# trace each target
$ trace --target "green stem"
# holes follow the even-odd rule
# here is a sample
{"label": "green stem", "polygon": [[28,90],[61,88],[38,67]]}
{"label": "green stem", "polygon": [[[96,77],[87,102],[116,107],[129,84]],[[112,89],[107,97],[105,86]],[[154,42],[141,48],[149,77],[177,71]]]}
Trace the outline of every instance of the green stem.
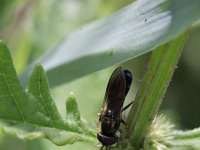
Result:
{"label": "green stem", "polygon": [[173,137],[170,143],[169,144],[173,147],[187,147],[189,149],[199,149],[200,145],[200,128],[197,128],[192,130],[186,131],[175,131],[170,134],[171,137]]}
{"label": "green stem", "polygon": [[170,82],[175,69],[181,54],[183,45],[187,36],[187,34],[183,34],[178,38],[164,45],[159,47],[154,51],[153,51],[150,63],[144,77],[143,81],[137,94],[136,99],[131,109],[130,113],[128,117],[128,136],[131,141],[131,145],[138,149],[142,146],[144,139],[149,127],[157,112],[161,103],[167,88]]}
{"label": "green stem", "polygon": [[200,139],[200,128],[196,128],[196,129],[185,131],[175,131],[171,133],[171,136],[175,137],[172,139],[177,139],[175,140],[182,139],[193,139],[197,138]]}

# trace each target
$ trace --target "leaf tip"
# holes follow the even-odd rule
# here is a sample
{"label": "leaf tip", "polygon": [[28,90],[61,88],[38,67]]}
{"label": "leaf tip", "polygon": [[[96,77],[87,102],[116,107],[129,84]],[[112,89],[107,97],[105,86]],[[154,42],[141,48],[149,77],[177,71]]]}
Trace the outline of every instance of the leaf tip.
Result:
{"label": "leaf tip", "polygon": [[6,46],[5,42],[1,39],[0,40],[0,46]]}
{"label": "leaf tip", "polygon": [[73,92],[70,92],[70,94],[67,99],[66,102],[67,107],[68,106],[72,106],[77,105],[76,100],[76,99]]}
{"label": "leaf tip", "polygon": [[66,104],[72,104],[72,103],[77,105],[76,98],[74,94],[75,93],[71,91],[69,94],[69,95],[66,101]]}
{"label": "leaf tip", "polygon": [[0,40],[0,44],[4,43],[3,42],[1,38]]}
{"label": "leaf tip", "polygon": [[44,70],[43,66],[41,65],[43,64],[37,63],[36,63],[34,67],[34,70]]}
{"label": "leaf tip", "polygon": [[0,39],[0,60],[1,60],[11,61],[12,63],[12,59],[10,54],[9,49],[4,41]]}
{"label": "leaf tip", "polygon": [[74,97],[74,92],[71,91],[70,94],[70,96]]}
{"label": "leaf tip", "polygon": [[67,119],[71,119],[80,120],[80,114],[76,100],[76,99],[73,92],[70,92],[70,94],[66,101],[66,105]]}
{"label": "leaf tip", "polygon": [[43,66],[39,63],[36,63],[30,77],[29,81],[30,83],[30,80],[36,76],[40,76],[40,74],[44,72]]}

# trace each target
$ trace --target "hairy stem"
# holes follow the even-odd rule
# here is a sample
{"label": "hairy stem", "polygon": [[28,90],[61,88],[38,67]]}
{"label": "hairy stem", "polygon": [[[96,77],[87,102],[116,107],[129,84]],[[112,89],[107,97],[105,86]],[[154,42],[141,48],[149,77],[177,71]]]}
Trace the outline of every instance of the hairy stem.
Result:
{"label": "hairy stem", "polygon": [[168,86],[170,82],[175,69],[181,54],[183,45],[188,34],[182,34],[181,36],[170,42],[164,45],[159,47],[154,51],[153,51],[149,66],[144,76],[144,78],[136,97],[136,99],[131,109],[130,113],[128,117],[128,136],[131,141],[131,145],[137,149],[141,147],[142,145],[149,127],[157,112],[165,94]]}

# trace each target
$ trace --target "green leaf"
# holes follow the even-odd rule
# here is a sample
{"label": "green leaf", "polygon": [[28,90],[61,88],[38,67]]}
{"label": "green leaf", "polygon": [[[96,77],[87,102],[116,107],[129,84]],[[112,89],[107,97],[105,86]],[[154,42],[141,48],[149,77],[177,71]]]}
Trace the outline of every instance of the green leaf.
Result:
{"label": "green leaf", "polygon": [[[51,97],[48,88],[48,84],[45,72],[40,64],[37,64],[34,69],[29,80],[28,86],[28,90],[27,92],[30,96],[31,97],[33,96],[34,99],[32,105],[35,106],[35,109],[33,110],[33,114],[36,108],[39,112],[41,112],[41,116],[43,114],[45,115],[43,116],[47,118],[42,121],[47,120],[49,120],[49,123],[52,123],[51,126],[56,126],[56,122],[61,120],[61,118],[56,107],[54,102]],[[36,119],[37,121],[37,118]]]}
{"label": "green leaf", "polygon": [[33,139],[40,138],[44,137],[50,140],[54,143],[58,145],[71,144],[77,141],[85,141],[89,142],[96,143],[96,139],[95,132],[81,121],[79,112],[75,97],[69,97],[66,103],[67,105],[67,120],[63,120],[60,115],[54,102],[49,92],[48,83],[45,72],[40,64],[36,65],[31,75],[26,91],[24,91],[20,84],[15,71],[10,54],[8,49],[2,41],[0,41],[0,126],[3,132],[7,133],[22,139]]}
{"label": "green leaf", "polygon": [[[128,6],[108,17],[104,19],[99,20],[79,29],[66,38],[49,53],[42,57],[40,60],[47,72],[47,75],[50,81],[50,85],[53,86],[64,83],[93,72],[138,56],[148,52],[161,45],[173,39],[189,28],[196,20],[200,18],[200,0],[194,0],[190,1],[186,0],[140,0],[135,2],[134,2]],[[30,71],[31,66],[22,79],[24,84],[27,79],[27,75]],[[67,77],[63,75],[67,73]]]}
{"label": "green leaf", "polygon": [[67,120],[70,119],[70,120],[73,119],[76,121],[80,121],[81,120],[80,115],[80,111],[79,113],[77,102],[76,104],[75,97],[74,98],[73,93],[71,93],[71,95],[66,102],[66,108],[67,112],[66,117],[67,115]]}
{"label": "green leaf", "polygon": [[156,116],[151,125],[144,141],[143,149],[148,150],[176,150],[180,149],[189,150],[199,150],[200,144],[200,128],[196,128],[192,130],[183,131],[174,129],[174,125],[166,119],[166,117],[162,115],[158,116]]}
{"label": "green leaf", "polygon": [[179,130],[171,132],[170,136],[172,137],[170,144],[174,147],[187,147],[189,149],[194,149],[198,150],[200,146],[200,128],[194,128],[196,129],[185,131],[177,131]]}

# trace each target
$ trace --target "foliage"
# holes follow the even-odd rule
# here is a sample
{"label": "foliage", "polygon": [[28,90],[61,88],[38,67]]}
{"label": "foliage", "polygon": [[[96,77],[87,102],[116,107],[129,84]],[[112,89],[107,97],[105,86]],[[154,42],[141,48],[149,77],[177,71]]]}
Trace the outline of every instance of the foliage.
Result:
{"label": "foliage", "polygon": [[[167,122],[163,117],[154,118],[162,101],[181,53],[187,34],[173,40],[179,35],[190,27],[200,16],[200,0],[194,0],[190,2],[186,0],[154,0],[156,1],[145,0],[137,1],[108,17],[89,24],[80,28],[62,41],[51,51],[43,56],[39,60],[42,65],[33,63],[28,68],[22,78],[24,87],[28,80],[26,91],[23,89],[17,77],[8,49],[3,42],[0,42],[0,127],[0,134],[4,133],[9,134],[22,139],[31,139],[46,138],[58,145],[72,144],[77,141],[84,141],[96,144],[96,131],[89,127],[85,121],[82,121],[75,97],[72,95],[66,100],[66,112],[65,120],[62,118],[50,94],[46,75],[42,66],[43,65],[49,78],[50,86],[54,87],[115,64],[120,63],[148,52],[155,49],[152,55],[150,63],[138,90],[135,102],[130,112],[128,119],[128,130],[125,129],[122,133],[121,138],[117,145],[114,149],[144,149],[153,150],[155,149],[162,150],[183,148],[188,149],[199,149],[199,128],[187,131],[175,131],[172,124]],[[37,9],[38,18],[35,18],[37,27],[46,26],[50,25],[47,34],[41,30],[37,36],[25,34],[26,38],[22,38],[22,44],[18,47],[15,64],[21,73],[25,66],[31,53],[31,49],[39,48],[46,49],[58,42],[61,38],[69,32],[65,27],[65,22],[60,24],[58,19],[65,20],[63,16],[59,18],[53,10],[62,11],[61,7],[64,2],[59,4],[52,1],[47,7],[52,9],[46,19],[41,17],[41,8]],[[24,4],[22,8],[24,14],[28,14],[35,7],[37,2],[30,1]],[[9,31],[9,36],[14,39],[19,36]],[[57,22],[59,30],[49,32],[56,28],[52,22]],[[88,8],[88,13],[90,20],[93,16]],[[43,43],[44,35],[50,39]],[[9,7],[9,2],[5,1],[4,6]],[[82,88],[85,94],[88,88]],[[5,8],[0,17],[6,13]],[[14,20],[14,28],[18,20]],[[17,13],[16,18],[20,17],[20,13]],[[72,22],[71,29],[75,27]],[[43,22],[45,24],[40,24],[39,20]],[[17,34],[21,31],[15,30]],[[60,33],[61,37],[57,38]],[[84,21],[80,18],[80,22]],[[66,29],[66,33],[62,31]],[[18,43],[18,39],[14,42]],[[34,46],[32,44],[36,42]]]}
{"label": "foliage", "polygon": [[[71,81],[75,79],[115,64],[120,63],[148,52],[165,43],[173,39],[189,28],[196,20],[200,18],[200,0],[194,0],[190,3],[186,0],[145,0],[139,0],[141,1],[136,1],[110,16],[106,18],[98,20],[82,27],[65,38],[53,49],[48,53],[41,57],[39,60],[43,65],[49,78],[49,83],[51,87]],[[29,73],[34,65],[31,65],[22,78],[24,84],[25,84]],[[68,77],[62,76],[59,78],[54,78],[61,74],[68,74]]]}
{"label": "foliage", "polygon": [[32,73],[26,90],[24,91],[21,86],[17,77],[8,49],[3,42],[0,42],[0,65],[1,70],[0,77],[1,77],[0,82],[1,87],[0,96],[1,107],[0,111],[1,125],[3,132],[11,134],[22,139],[32,139],[44,137],[50,140],[54,143],[58,145],[71,144],[77,141],[86,141],[94,143],[96,142],[95,133],[92,129],[86,126],[81,120],[80,115],[75,98],[72,96],[69,97],[66,102],[66,120],[62,119],[50,94],[49,91],[47,79],[44,71],[41,65],[39,64],[36,65]]}

